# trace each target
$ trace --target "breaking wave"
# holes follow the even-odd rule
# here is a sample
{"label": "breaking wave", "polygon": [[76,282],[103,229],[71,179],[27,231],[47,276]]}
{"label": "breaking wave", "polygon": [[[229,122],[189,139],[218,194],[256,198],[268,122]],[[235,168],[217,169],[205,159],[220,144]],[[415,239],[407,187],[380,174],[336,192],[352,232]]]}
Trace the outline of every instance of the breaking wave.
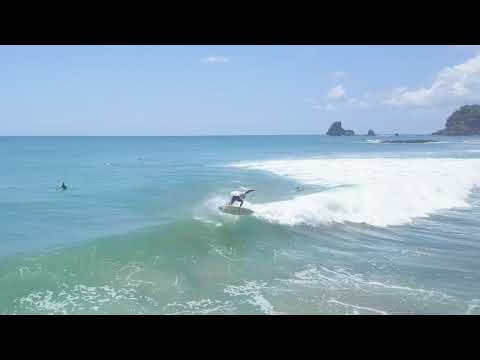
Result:
{"label": "breaking wave", "polygon": [[313,225],[334,222],[364,223],[381,227],[411,223],[415,218],[428,216],[437,211],[455,208],[469,207],[468,198],[472,190],[480,184],[480,159],[412,159],[390,158],[371,158],[369,159],[325,159],[281,160],[235,163],[230,166],[248,169],[261,170],[292,179],[306,185],[319,185],[327,188],[327,190],[286,200],[253,205],[251,207],[259,218],[272,222],[290,225],[304,224]]}

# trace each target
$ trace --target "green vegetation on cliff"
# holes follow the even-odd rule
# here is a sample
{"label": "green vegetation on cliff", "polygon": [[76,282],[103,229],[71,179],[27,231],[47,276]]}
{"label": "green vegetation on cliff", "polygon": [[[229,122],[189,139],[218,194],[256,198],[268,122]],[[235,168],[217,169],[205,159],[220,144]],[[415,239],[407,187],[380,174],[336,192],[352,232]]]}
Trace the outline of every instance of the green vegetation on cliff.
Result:
{"label": "green vegetation on cliff", "polygon": [[463,136],[466,135],[480,135],[480,105],[465,105],[458,110],[453,113],[447,120],[445,129],[433,133],[433,135]]}

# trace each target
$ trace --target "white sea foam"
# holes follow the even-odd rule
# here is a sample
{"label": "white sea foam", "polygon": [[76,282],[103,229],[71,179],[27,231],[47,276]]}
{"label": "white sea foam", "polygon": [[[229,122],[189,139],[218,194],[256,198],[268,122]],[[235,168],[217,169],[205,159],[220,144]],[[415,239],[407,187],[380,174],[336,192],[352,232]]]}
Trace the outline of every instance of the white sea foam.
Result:
{"label": "white sea foam", "polygon": [[218,300],[204,299],[199,300],[193,300],[182,303],[175,302],[169,303],[164,307],[164,313],[167,315],[195,314],[200,314],[204,315],[212,313],[231,313],[234,309],[233,305],[229,302],[223,302]]}
{"label": "white sea foam", "polygon": [[231,164],[231,166],[249,169],[262,170],[281,176],[285,176],[307,185],[321,185],[331,189],[311,194],[298,196],[290,200],[251,205],[257,216],[268,221],[290,225],[303,224],[315,225],[332,222],[342,222],[365,223],[376,226],[400,225],[409,223],[415,218],[428,216],[437,211],[470,206],[467,199],[473,188],[480,185],[480,159],[411,159],[391,158],[347,159],[332,159],[280,160]]}
{"label": "white sea foam", "polygon": [[357,292],[363,292],[367,294],[375,294],[394,295],[397,297],[409,297],[417,299],[422,302],[431,301],[442,304],[447,303],[453,303],[457,300],[452,296],[440,291],[429,289],[415,288],[403,285],[398,285],[387,282],[383,282],[371,280],[366,275],[352,272],[352,270],[340,267],[328,268],[323,266],[319,267],[310,265],[304,270],[295,272],[292,278],[282,279],[276,279],[281,282],[303,287],[320,288],[333,293],[347,293],[351,291]]}
{"label": "white sea foam", "polygon": [[135,290],[126,288],[116,289],[108,285],[96,287],[87,286],[79,284],[72,287],[67,287],[63,290],[55,292],[50,290],[43,290],[35,291],[15,301],[17,309],[16,312],[23,313],[33,312],[37,313],[58,314],[69,314],[88,311],[90,310],[99,311],[99,308],[103,305],[115,302],[136,302],[136,297]]}
{"label": "white sea foam", "polygon": [[271,303],[262,295],[261,290],[267,288],[267,287],[265,282],[249,281],[242,285],[231,285],[227,286],[224,290],[225,293],[231,296],[237,297],[238,296],[244,296],[248,298],[247,302],[250,304],[260,308],[260,309],[264,314],[273,315],[280,315],[285,313],[276,311]]}
{"label": "white sea foam", "polygon": [[206,224],[215,225],[215,227],[220,227],[224,225],[220,222],[215,221],[200,217],[201,216],[194,216],[193,219],[195,220]]}
{"label": "white sea foam", "polygon": [[363,310],[368,312],[371,313],[382,315],[388,315],[388,312],[374,308],[361,306],[349,304],[333,299],[332,299],[327,302],[332,303],[333,303],[344,306],[345,307],[354,309],[354,310],[353,314],[356,315],[361,314],[357,311],[359,310]]}
{"label": "white sea foam", "polygon": [[477,310],[475,309],[480,309],[480,299],[473,299],[468,305],[468,306],[467,310],[465,314],[467,315],[480,314],[480,312]]}
{"label": "white sea foam", "polygon": [[[213,224],[217,227],[221,227],[227,223],[234,223],[240,220],[241,216],[228,214],[224,213],[218,209],[219,207],[224,205],[231,199],[225,194],[221,195],[216,194],[209,197],[205,201],[195,208],[193,216],[194,220],[200,221],[206,223]],[[243,205],[246,207],[251,208],[251,204],[245,200]]]}

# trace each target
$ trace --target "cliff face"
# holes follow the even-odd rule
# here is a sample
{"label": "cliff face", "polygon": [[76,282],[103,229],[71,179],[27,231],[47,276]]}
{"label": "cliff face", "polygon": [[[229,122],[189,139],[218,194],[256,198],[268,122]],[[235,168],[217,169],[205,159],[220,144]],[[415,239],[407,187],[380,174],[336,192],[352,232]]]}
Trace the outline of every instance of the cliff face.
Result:
{"label": "cliff face", "polygon": [[342,136],[347,135],[347,136],[351,135],[355,135],[354,131],[352,130],[347,130],[343,129],[343,128],[340,121],[336,121],[331,125],[326,134],[332,136]]}
{"label": "cliff face", "polygon": [[433,133],[433,135],[463,136],[466,135],[480,135],[480,105],[465,105],[458,110],[453,113],[447,120],[445,129]]}

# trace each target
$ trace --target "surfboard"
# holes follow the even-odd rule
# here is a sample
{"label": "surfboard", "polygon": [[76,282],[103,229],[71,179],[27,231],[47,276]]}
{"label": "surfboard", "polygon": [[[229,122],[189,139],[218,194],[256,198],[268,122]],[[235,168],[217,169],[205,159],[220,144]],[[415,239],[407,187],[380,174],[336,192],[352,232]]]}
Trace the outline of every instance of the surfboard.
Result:
{"label": "surfboard", "polygon": [[222,212],[234,215],[248,215],[253,214],[254,211],[247,208],[236,206],[226,205],[224,206],[220,206],[219,208]]}

